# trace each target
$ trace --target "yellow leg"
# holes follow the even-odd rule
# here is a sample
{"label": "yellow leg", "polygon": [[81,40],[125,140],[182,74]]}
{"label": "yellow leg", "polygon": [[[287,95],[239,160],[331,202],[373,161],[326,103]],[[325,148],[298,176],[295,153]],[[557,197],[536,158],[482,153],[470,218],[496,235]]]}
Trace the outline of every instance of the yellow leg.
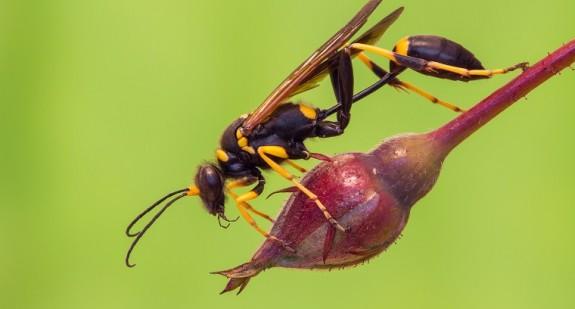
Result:
{"label": "yellow leg", "polygon": [[303,173],[306,173],[307,171],[306,169],[295,162],[291,160],[288,159],[284,161],[294,168]]}
{"label": "yellow leg", "polygon": [[244,187],[253,184],[256,180],[255,178],[251,178],[245,177],[247,178],[242,178],[230,181],[226,185],[227,188],[230,189],[241,187]]}
{"label": "yellow leg", "polygon": [[520,68],[525,69],[528,63],[520,63],[507,68],[501,69],[489,70],[491,69],[475,70],[470,70],[463,68],[448,65],[437,62],[431,61],[427,63],[427,68],[430,72],[437,69],[454,73],[464,76],[468,77],[475,76],[479,76],[490,77],[494,75],[500,74],[504,74],[508,72],[513,71]]}
{"label": "yellow leg", "polygon": [[377,70],[376,67],[377,65],[364,53],[366,52],[361,52],[357,54],[357,58],[367,67],[373,72],[381,78],[383,76],[379,76],[379,74],[375,71]]}
{"label": "yellow leg", "polygon": [[337,222],[329,212],[323,203],[319,200],[317,196],[298,181],[294,178],[295,177],[269,157],[268,154],[279,158],[286,159],[288,158],[287,152],[283,147],[277,146],[262,146],[257,149],[258,155],[276,172],[286,179],[291,181],[295,186],[316,204],[330,224],[341,231],[346,231],[346,229]]}
{"label": "yellow leg", "polygon": [[245,203],[237,203],[236,205],[241,215],[256,231],[262,235],[267,238],[271,236],[271,235],[258,226],[254,219],[251,216],[247,211],[245,207]]}
{"label": "yellow leg", "polygon": [[234,198],[236,204],[242,204],[242,207],[267,220],[273,223],[274,221],[270,216],[264,213],[259,211],[246,202],[248,201],[257,198],[259,194],[254,191],[250,191],[241,195],[239,195],[232,191],[233,188],[244,187],[253,184],[257,179],[250,177],[246,177],[240,179],[234,180],[225,185],[227,189],[226,192]]}
{"label": "yellow leg", "polygon": [[263,236],[267,238],[280,243],[283,247],[289,251],[295,252],[295,250],[288,245],[283,241],[272,235],[271,235],[258,226],[254,219],[251,216],[247,211],[246,208],[247,203],[236,203],[236,205],[242,217],[259,233]]}
{"label": "yellow leg", "polygon": [[251,206],[250,204],[245,201],[238,201],[240,196],[239,196],[234,192],[230,190],[226,192],[233,197],[236,201],[237,204],[242,204],[242,207],[267,220],[273,223],[274,221],[275,220],[268,215],[264,213],[259,211]]}
{"label": "yellow leg", "polygon": [[[396,58],[396,53],[376,46],[365,44],[359,43],[355,43],[350,45],[350,48],[355,49],[357,49],[363,51],[369,51],[384,57],[392,61],[397,63],[398,62]],[[361,61],[361,56],[360,59]]]}
{"label": "yellow leg", "polygon": [[425,98],[431,102],[447,108],[453,111],[458,112],[464,112],[467,111],[451,103],[441,100],[434,96],[430,93],[409,83],[401,81],[399,81],[393,85],[401,88],[409,90]]}
{"label": "yellow leg", "polygon": [[[409,83],[401,81],[397,78],[388,84],[392,85],[390,86],[398,87],[402,89],[409,90],[425,98],[433,103],[447,108],[456,112],[464,112],[465,110],[451,103],[442,100],[434,96],[430,93]],[[359,60],[369,68],[374,73],[379,76],[378,72],[379,68],[364,52],[358,54]]]}
{"label": "yellow leg", "polygon": [[398,60],[398,56],[404,59],[413,59],[414,63],[417,62],[425,61],[425,70],[432,71],[437,70],[441,70],[461,75],[466,77],[479,76],[490,77],[497,74],[503,74],[521,68],[523,69],[527,67],[527,63],[520,63],[504,69],[488,70],[490,69],[478,70],[470,70],[433,61],[426,61],[425,59],[417,58],[399,54],[376,46],[359,43],[355,43],[350,45],[351,48],[375,53],[401,65],[401,64]]}

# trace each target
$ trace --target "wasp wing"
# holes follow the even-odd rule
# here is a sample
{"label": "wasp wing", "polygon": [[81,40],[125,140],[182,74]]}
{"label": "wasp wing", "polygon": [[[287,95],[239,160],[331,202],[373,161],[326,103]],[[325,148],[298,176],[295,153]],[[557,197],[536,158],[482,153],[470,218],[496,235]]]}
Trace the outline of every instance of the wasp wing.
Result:
{"label": "wasp wing", "polygon": [[[386,31],[400,16],[404,9],[403,7],[400,7],[381,20],[358,38],[351,43],[359,43],[373,45],[377,43]],[[319,65],[308,78],[303,81],[293,92],[290,96],[294,96],[301,93],[317,87],[322,80],[329,74],[329,68],[331,63],[336,57],[334,55]],[[358,50],[352,50],[351,55],[354,56],[361,52]]]}
{"label": "wasp wing", "polygon": [[282,103],[293,94],[301,84],[313,74],[317,67],[336,53],[366,22],[368,17],[375,9],[380,4],[381,0],[370,0],[345,26],[334,35],[292,72],[264,101],[254,112],[249,115],[242,125],[244,134],[248,134],[260,123],[265,119]]}
{"label": "wasp wing", "polygon": [[[387,30],[399,17],[402,13],[405,7],[400,7],[391,13],[382,19],[380,21],[354,41],[354,43],[360,43],[365,44],[372,45],[376,44]],[[360,51],[355,50],[352,54],[356,54]]]}

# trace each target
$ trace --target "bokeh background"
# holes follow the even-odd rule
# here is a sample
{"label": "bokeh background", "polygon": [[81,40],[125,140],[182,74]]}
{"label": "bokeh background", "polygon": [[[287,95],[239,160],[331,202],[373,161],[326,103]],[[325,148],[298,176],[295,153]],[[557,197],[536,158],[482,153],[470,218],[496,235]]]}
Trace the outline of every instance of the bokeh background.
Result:
{"label": "bokeh background", "polygon": [[[122,234],[127,223],[142,209],[167,192],[188,185],[198,164],[212,159],[221,131],[236,117],[253,109],[285,76],[357,11],[365,0],[335,2],[330,0],[254,1],[167,0],[163,1],[107,0],[91,1],[56,0],[33,1],[0,1],[0,308],[278,308],[310,307],[349,308],[573,308],[575,304],[575,208],[575,140],[575,72],[567,70],[545,84],[490,123],[452,153],[434,190],[416,205],[402,239],[383,254],[362,267],[330,272],[271,269],[255,278],[241,296],[218,294],[226,280],[207,272],[228,268],[247,261],[263,239],[242,221],[223,231],[203,209],[198,199],[185,199],[162,216],[134,253],[135,269],[124,267],[123,258],[130,241]],[[386,0],[369,20],[368,26],[400,5],[407,9],[379,45],[390,48],[396,40],[407,34],[440,34],[465,44],[489,67],[501,67],[521,61],[536,61],[575,36],[575,2],[571,0],[531,1]],[[439,126],[456,115],[412,95],[385,88],[354,107],[352,122],[345,136],[308,142],[309,149],[329,154],[369,150],[383,138],[402,132],[423,132]],[[513,77],[505,76],[469,84],[435,80],[407,71],[402,77],[444,99],[469,107]],[[334,102],[328,83],[301,97],[317,106],[328,106]],[[253,203],[270,214],[278,214],[285,196]],[[356,65],[357,89],[374,79],[361,65]],[[269,174],[267,192],[286,186],[280,178]],[[230,203],[229,216],[238,214]]]}

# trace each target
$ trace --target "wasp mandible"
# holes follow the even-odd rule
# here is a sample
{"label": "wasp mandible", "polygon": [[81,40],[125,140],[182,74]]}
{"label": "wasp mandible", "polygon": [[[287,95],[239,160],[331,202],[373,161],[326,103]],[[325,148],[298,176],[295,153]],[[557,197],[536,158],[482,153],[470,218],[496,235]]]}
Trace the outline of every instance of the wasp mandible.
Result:
{"label": "wasp mandible", "polygon": [[[282,165],[286,164],[304,173],[306,171],[293,160],[314,158],[322,160],[330,160],[327,156],[309,151],[304,144],[305,139],[316,137],[325,138],[343,134],[350,121],[351,105],[387,84],[414,92],[433,102],[458,112],[464,112],[461,108],[439,99],[425,91],[396,77],[407,68],[435,77],[466,81],[489,77],[525,67],[523,63],[501,70],[486,70],[471,52],[455,42],[436,36],[411,36],[401,39],[391,51],[373,46],[403,11],[402,7],[392,12],[351,43],[348,42],[364,24],[382,0],[369,0],[353,18],[291,73],[264,101],[255,111],[232,122],[223,133],[216,154],[217,163],[207,163],[198,167],[194,183],[187,188],[170,193],[143,211],[129,225],[125,233],[130,237],[135,237],[126,256],[126,265],[133,267],[129,260],[132,250],[152,224],[176,201],[187,196],[199,196],[208,212],[217,217],[221,227],[227,227],[232,220],[225,216],[225,194],[232,197],[241,216],[264,237],[278,241],[286,250],[292,250],[289,245],[260,228],[253,219],[252,214],[273,222],[272,218],[252,207],[249,203],[263,192],[265,183],[261,170],[270,169],[292,183],[290,190],[299,190],[312,200],[333,227],[341,232],[346,232],[346,228],[337,221],[315,194],[299,182],[296,177]],[[337,104],[327,109],[316,108],[303,103],[288,102],[291,97],[315,87],[329,74]],[[352,60],[355,56],[380,78],[376,82],[355,95]],[[133,227],[144,215],[171,198],[139,232],[131,232]],[[385,71],[364,53],[371,52],[390,60],[390,72]],[[256,184],[251,190],[239,195],[233,190]],[[336,122],[326,119],[336,114]]]}

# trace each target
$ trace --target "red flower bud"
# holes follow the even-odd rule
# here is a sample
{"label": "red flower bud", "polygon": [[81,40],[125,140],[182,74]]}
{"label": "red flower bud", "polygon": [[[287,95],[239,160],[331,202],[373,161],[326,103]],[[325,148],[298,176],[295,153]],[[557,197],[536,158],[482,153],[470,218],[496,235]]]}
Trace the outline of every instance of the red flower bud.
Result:
{"label": "red flower bud", "polygon": [[313,201],[301,192],[293,193],[274,224],[271,234],[282,240],[296,252],[288,250],[278,242],[270,239],[264,242],[250,262],[229,270],[217,272],[231,279],[223,292],[229,291],[239,287],[241,291],[250,279],[264,269],[272,267],[305,268],[324,268],[343,267],[360,263],[380,253],[396,240],[406,224],[411,206],[428,192],[436,181],[445,153],[436,148],[436,144],[426,135],[404,135],[387,140],[373,151],[369,153],[354,153],[344,154],[334,157],[331,162],[324,162],[308,173],[301,182],[317,195],[337,221],[350,230],[346,232],[338,231],[329,223]]}

